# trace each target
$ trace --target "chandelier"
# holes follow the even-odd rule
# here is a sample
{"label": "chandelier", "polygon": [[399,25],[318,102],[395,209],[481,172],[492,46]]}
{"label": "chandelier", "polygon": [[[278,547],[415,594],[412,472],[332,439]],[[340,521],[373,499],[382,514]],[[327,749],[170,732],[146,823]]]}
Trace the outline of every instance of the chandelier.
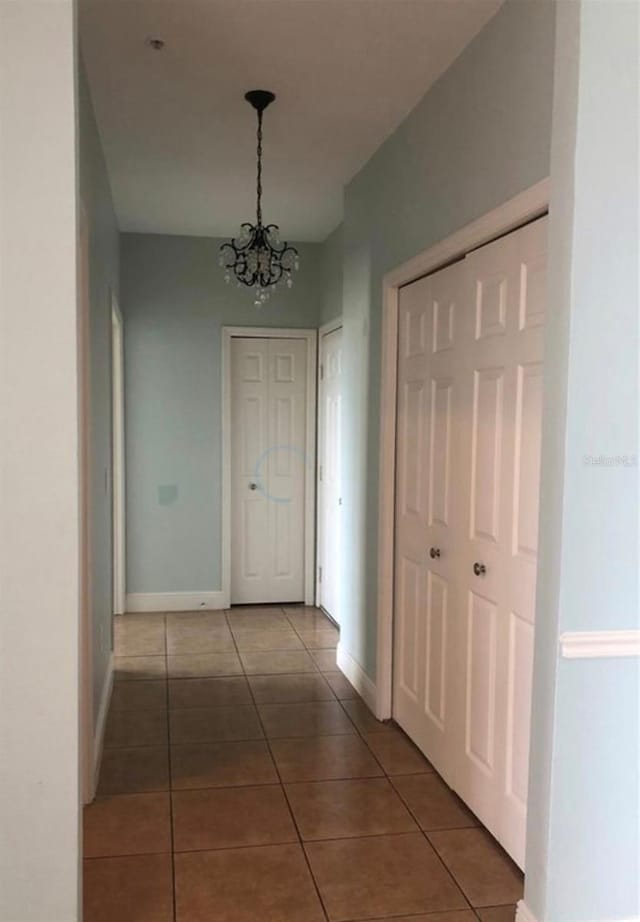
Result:
{"label": "chandelier", "polygon": [[299,255],[296,248],[281,240],[278,226],[274,224],[264,225],[262,217],[262,130],[263,112],[276,98],[270,91],[254,90],[246,93],[245,98],[257,112],[257,201],[256,224],[242,223],[239,235],[221,246],[220,264],[225,270],[225,281],[230,282],[233,274],[239,286],[244,285],[255,289],[255,306],[261,306],[269,297],[270,290],[274,290],[281,281],[291,288],[293,283],[292,272],[299,269]]}

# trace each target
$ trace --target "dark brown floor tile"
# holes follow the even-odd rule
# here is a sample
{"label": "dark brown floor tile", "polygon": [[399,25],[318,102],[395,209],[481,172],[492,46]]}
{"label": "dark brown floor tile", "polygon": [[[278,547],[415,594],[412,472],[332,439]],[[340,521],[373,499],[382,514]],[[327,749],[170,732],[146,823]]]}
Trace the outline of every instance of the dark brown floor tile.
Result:
{"label": "dark brown floor tile", "polygon": [[110,707],[111,711],[130,710],[148,710],[167,709],[167,685],[164,679],[151,680],[134,682],[126,681],[118,681],[114,683]]}
{"label": "dark brown floor tile", "polygon": [[397,776],[392,779],[394,786],[423,829],[427,830],[448,829],[478,826],[478,821],[464,804],[436,773]]}
{"label": "dark brown floor tile", "polygon": [[277,773],[266,742],[260,741],[237,741],[216,743],[171,746],[171,764],[172,786],[174,790],[184,790],[211,787],[222,787],[278,783]]}
{"label": "dark brown floor tile", "polygon": [[347,699],[343,701],[343,706],[351,719],[361,733],[366,734],[370,734],[384,732],[391,729],[391,725],[378,720],[362,699],[358,697],[354,699]]}
{"label": "dark brown floor tile", "polygon": [[280,703],[301,703],[322,700],[334,701],[334,695],[322,676],[318,672],[309,674],[258,676],[249,676],[248,680],[255,700],[257,704]]}
{"label": "dark brown floor tile", "polygon": [[282,789],[278,784],[256,787],[243,787],[173,792],[174,851],[184,851],[278,844],[297,841],[297,833]]}
{"label": "dark brown floor tile", "polygon": [[509,857],[484,828],[429,832],[428,837],[473,906],[485,907],[516,903],[523,895],[523,875]]}
{"label": "dark brown floor tile", "polygon": [[339,633],[337,629],[329,625],[327,626],[308,629],[302,628],[298,628],[298,634],[305,647],[310,650],[320,650],[335,649],[339,639]]}
{"label": "dark brown floor tile", "polygon": [[384,773],[366,745],[357,735],[345,735],[292,739],[272,739],[271,749],[283,781],[313,781],[320,780],[376,777]]}
{"label": "dark brown floor tile", "polygon": [[153,614],[129,614],[114,617],[114,651],[117,656],[165,655],[165,625],[164,614]]}
{"label": "dark brown floor tile", "polygon": [[235,642],[240,653],[300,650],[304,650],[304,644],[292,628],[281,630],[244,630],[235,632]]}
{"label": "dark brown floor tile", "polygon": [[106,725],[104,743],[105,749],[167,745],[168,741],[167,710],[111,710]]}
{"label": "dark brown floor tile", "polygon": [[332,922],[467,908],[468,904],[434,851],[421,833],[407,833],[398,835],[308,843],[305,847],[315,879]]}
{"label": "dark brown floor tile", "polygon": [[230,626],[234,632],[241,631],[260,631],[276,629],[287,630],[290,626],[288,621],[281,607],[277,606],[271,607],[236,607],[227,612],[227,618]]}
{"label": "dark brown floor tile", "polygon": [[169,790],[168,746],[106,750],[103,752],[98,791],[99,795],[127,793],[137,793]]}
{"label": "dark brown floor tile", "polygon": [[167,666],[168,674],[171,679],[178,678],[193,678],[238,675],[242,674],[242,668],[237,654],[233,652],[227,653],[212,653],[171,655],[167,657]]}
{"label": "dark brown floor tile", "polygon": [[169,690],[169,706],[172,710],[177,709],[222,707],[252,704],[252,699],[246,679],[241,676],[230,677],[183,679],[171,679],[168,684]]}
{"label": "dark brown floor tile", "polygon": [[497,906],[477,909],[477,914],[482,922],[514,922],[516,911],[516,905],[509,905],[505,906]]}
{"label": "dark brown floor tile", "polygon": [[171,852],[170,799],[169,793],[150,793],[146,794],[120,795],[101,797],[83,808],[83,842],[85,858]]}
{"label": "dark brown floor tile", "polygon": [[162,679],[166,678],[166,659],[164,655],[153,655],[149,656],[114,656],[114,681],[120,681]]}
{"label": "dark brown floor tile", "polygon": [[177,922],[294,922],[323,922],[324,915],[300,846],[296,844],[176,854],[175,861]]}
{"label": "dark brown floor tile", "polygon": [[259,711],[268,738],[287,738],[321,736],[357,732],[337,701],[320,701],[311,703],[276,705],[259,705]]}
{"label": "dark brown floor tile", "polygon": [[310,650],[310,654],[318,669],[322,672],[333,672],[337,670],[336,649],[318,649],[316,650]]}
{"label": "dark brown floor tile", "polygon": [[316,671],[316,667],[309,653],[304,650],[294,650],[292,651],[280,651],[241,653],[240,655],[244,669],[247,674],[259,675],[305,673],[312,673]]}
{"label": "dark brown floor tile", "polygon": [[171,855],[141,855],[135,856],[92,859],[84,860],[83,922],[173,922],[173,891]]}
{"label": "dark brown floor tile", "polygon": [[167,653],[172,655],[234,652],[235,648],[231,632],[226,625],[218,626],[212,626],[206,623],[202,624],[183,623],[167,625]]}
{"label": "dark brown floor tile", "polygon": [[365,740],[382,766],[389,775],[409,774],[434,771],[432,766],[402,732],[391,726],[385,733],[363,734]]}
{"label": "dark brown floor tile", "polygon": [[214,741],[262,739],[264,736],[256,708],[252,705],[248,706],[191,709],[185,710],[173,710],[169,712],[170,730],[171,744],[195,743]]}
{"label": "dark brown floor tile", "polygon": [[357,692],[341,671],[324,672],[323,676],[338,699],[343,700],[356,698],[360,697]]}
{"label": "dark brown floor tile", "polygon": [[285,785],[287,794],[302,840],[336,839],[346,837],[368,836],[417,831],[417,825],[386,778],[351,780],[336,780]]}
{"label": "dark brown floor tile", "polygon": [[[432,913],[416,915],[390,918],[388,922],[477,922],[477,917],[472,910],[458,910],[452,911]],[[380,922],[380,919],[375,920],[363,920],[363,922]]]}

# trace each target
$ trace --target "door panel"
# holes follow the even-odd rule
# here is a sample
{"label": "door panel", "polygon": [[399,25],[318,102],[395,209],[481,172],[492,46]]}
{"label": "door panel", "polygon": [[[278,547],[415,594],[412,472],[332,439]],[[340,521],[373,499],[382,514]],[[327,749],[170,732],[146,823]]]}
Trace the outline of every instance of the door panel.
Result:
{"label": "door panel", "polygon": [[320,605],[336,622],[340,623],[339,596],[341,580],[341,528],[342,514],[341,447],[342,382],[342,329],[338,328],[322,337],[320,347],[321,380],[320,385],[319,430],[320,455],[319,462],[319,541],[318,565],[320,569],[318,600]]}
{"label": "door panel", "polygon": [[233,337],[231,345],[232,379],[231,411],[232,415],[231,438],[232,473],[231,598],[233,603],[296,602],[304,599],[304,513],[306,418],[306,345],[305,340]]}

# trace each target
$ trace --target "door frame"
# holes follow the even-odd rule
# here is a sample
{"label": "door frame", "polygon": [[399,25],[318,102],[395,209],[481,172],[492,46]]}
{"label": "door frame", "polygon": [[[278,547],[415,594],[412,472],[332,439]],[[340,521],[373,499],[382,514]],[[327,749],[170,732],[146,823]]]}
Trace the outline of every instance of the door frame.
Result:
{"label": "door frame", "polygon": [[315,490],[317,463],[316,450],[317,383],[317,350],[318,332],[314,329],[222,326],[222,540],[222,585],[223,607],[229,608],[231,604],[231,371],[231,344],[233,338],[300,339],[306,341],[307,382],[305,451],[308,461],[305,474],[304,596],[304,604],[311,606],[315,603],[315,568],[316,494]]}
{"label": "door frame", "polygon": [[378,555],[377,661],[376,690],[376,716],[383,721],[392,717],[395,549],[396,435],[398,322],[399,288],[447,265],[470,251],[514,230],[523,224],[548,212],[550,193],[550,180],[546,178],[386,274],[383,279],[380,430],[379,454]]}
{"label": "door frame", "polygon": [[115,292],[111,290],[112,400],[112,520],[113,614],[124,614],[126,594],[126,527],[125,486],[125,413],[124,390],[124,330],[123,319]]}
{"label": "door frame", "polygon": [[[322,371],[321,357],[323,337],[343,327],[343,319],[341,314],[339,317],[320,326],[318,330],[318,352],[317,385],[318,402],[317,415],[318,424],[317,425],[318,439],[317,451],[319,460],[323,455],[323,438],[324,434],[320,425],[320,408],[322,401],[323,382],[321,377]],[[319,576],[321,563],[322,517],[320,513],[320,505],[322,493],[320,474],[320,464],[318,460],[316,479],[317,513],[316,542],[315,577],[315,603],[318,607],[320,603],[320,581]]]}

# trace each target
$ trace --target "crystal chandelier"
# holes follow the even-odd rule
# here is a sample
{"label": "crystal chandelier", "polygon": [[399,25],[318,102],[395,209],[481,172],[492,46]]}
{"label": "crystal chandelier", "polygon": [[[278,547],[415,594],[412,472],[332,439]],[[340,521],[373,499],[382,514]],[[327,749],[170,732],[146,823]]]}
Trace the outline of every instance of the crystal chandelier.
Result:
{"label": "crystal chandelier", "polygon": [[262,216],[262,128],[263,112],[276,98],[270,91],[254,90],[246,93],[245,98],[257,112],[257,211],[255,224],[242,223],[239,235],[221,246],[220,264],[225,270],[225,280],[230,283],[233,273],[239,285],[255,288],[255,306],[260,306],[268,299],[270,290],[275,290],[277,284],[284,281],[290,289],[293,283],[292,272],[299,269],[299,255],[296,248],[280,240],[279,229],[275,224],[263,225]]}

